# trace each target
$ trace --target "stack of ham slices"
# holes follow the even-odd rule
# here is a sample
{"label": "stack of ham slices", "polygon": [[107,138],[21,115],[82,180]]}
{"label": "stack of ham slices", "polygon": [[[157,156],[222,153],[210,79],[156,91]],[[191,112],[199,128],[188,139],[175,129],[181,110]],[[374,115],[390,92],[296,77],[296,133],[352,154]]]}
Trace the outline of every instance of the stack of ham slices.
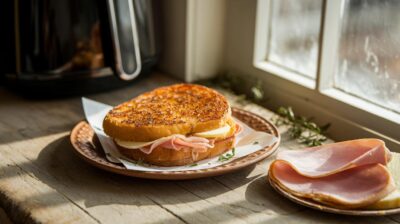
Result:
{"label": "stack of ham slices", "polygon": [[378,139],[361,139],[336,143],[301,150],[283,151],[278,154],[276,159],[271,165],[269,171],[269,177],[284,190],[296,196],[309,199],[338,208],[345,209],[361,208],[371,205],[380,200],[395,190],[394,182],[386,166],[391,158],[391,153],[385,146],[384,142]]}

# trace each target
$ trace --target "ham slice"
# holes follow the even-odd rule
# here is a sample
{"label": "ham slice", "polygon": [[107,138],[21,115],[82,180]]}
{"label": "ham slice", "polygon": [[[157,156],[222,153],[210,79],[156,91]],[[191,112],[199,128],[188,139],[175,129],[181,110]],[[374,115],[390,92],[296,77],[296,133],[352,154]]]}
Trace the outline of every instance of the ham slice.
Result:
{"label": "ham slice", "polygon": [[[159,146],[170,149],[180,150],[184,148],[189,148],[193,149],[194,157],[199,153],[207,151],[207,149],[215,147],[214,146],[215,139],[209,139],[201,137],[193,136],[187,136],[179,134],[175,134],[170,136],[161,138],[153,141],[147,142],[137,142],[132,145],[132,142],[115,139],[115,142],[119,145],[126,148],[133,149],[140,149],[143,153],[150,154],[153,150]],[[236,129],[234,135],[235,137],[242,129],[240,125],[236,124]]]}
{"label": "ham slice", "polygon": [[203,152],[210,148],[214,147],[214,141],[206,138],[198,137],[193,136],[187,137],[183,135],[173,135],[168,137],[159,139],[153,142],[149,145],[140,148],[141,151],[147,154],[150,154],[153,150],[159,146],[170,149],[180,150],[184,148],[192,148],[194,152],[195,151],[199,152]]}
{"label": "ham slice", "polygon": [[386,147],[384,142],[378,139],[360,139],[358,140],[354,140],[328,144],[322,146],[314,147],[302,150],[283,151],[277,155],[277,160],[285,161],[294,169],[303,176],[312,177],[322,177],[337,173],[345,170],[351,168],[364,165],[377,163],[385,165],[390,161],[390,152]]}
{"label": "ham slice", "polygon": [[378,139],[360,139],[323,145],[302,150],[283,151],[278,154],[276,160],[270,165],[269,175],[272,180],[288,192],[299,197],[309,198],[322,203],[332,205],[343,208],[357,208],[369,205],[379,200],[387,195],[395,189],[393,181],[388,171],[385,166],[389,161],[391,157],[390,151],[386,147],[384,142]]}
{"label": "ham slice", "polygon": [[309,198],[325,204],[342,208],[357,208],[369,205],[379,200],[387,195],[395,189],[392,179],[386,167],[380,164],[372,164],[359,166],[319,178],[311,178],[300,174],[290,165],[284,161],[277,160],[271,164],[269,176],[284,189],[288,192],[299,197]]}

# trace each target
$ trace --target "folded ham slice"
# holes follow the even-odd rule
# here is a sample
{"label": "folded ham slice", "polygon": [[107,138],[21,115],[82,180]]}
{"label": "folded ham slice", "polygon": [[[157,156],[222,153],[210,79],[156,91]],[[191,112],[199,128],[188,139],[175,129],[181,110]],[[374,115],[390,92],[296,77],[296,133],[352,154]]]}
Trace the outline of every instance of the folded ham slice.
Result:
{"label": "folded ham slice", "polygon": [[357,140],[354,140],[328,144],[321,146],[300,150],[283,151],[277,155],[277,160],[286,161],[294,169],[303,176],[314,177],[321,177],[330,175],[354,167],[363,165],[380,163],[378,164],[386,165],[390,160],[390,152],[386,147],[384,142],[378,139],[361,139]]}
{"label": "folded ham slice", "polygon": [[151,143],[151,144],[140,148],[141,151],[147,154],[150,154],[156,147],[161,146],[165,148],[171,149],[180,150],[183,148],[192,148],[194,152],[195,151],[198,152],[203,152],[210,148],[214,147],[214,141],[206,138],[198,137],[193,136],[187,137],[183,135],[173,135],[171,136],[159,139]]}
{"label": "folded ham slice", "polygon": [[288,192],[299,197],[309,198],[325,204],[341,208],[357,208],[369,205],[379,200],[387,195],[395,189],[392,179],[385,166],[378,164],[372,164],[359,166],[340,172],[331,175],[318,178],[312,178],[301,175],[290,165],[284,161],[277,160],[271,164],[269,175],[276,183]]}
{"label": "folded ham slice", "polygon": [[369,205],[379,200],[387,195],[395,189],[393,181],[388,171],[385,166],[389,161],[391,157],[390,151],[386,147],[383,141],[376,139],[360,139],[323,145],[302,150],[283,151],[278,154],[276,160],[270,165],[269,175],[272,180],[291,194],[306,198],[310,198],[321,203],[328,204],[343,208],[357,208]]}

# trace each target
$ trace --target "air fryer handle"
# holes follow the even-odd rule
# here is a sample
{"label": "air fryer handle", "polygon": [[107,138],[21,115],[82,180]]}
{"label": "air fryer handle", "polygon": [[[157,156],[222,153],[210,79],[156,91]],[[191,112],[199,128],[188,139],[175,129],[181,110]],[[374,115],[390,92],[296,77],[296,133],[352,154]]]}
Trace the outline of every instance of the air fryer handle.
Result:
{"label": "air fryer handle", "polygon": [[108,12],[110,24],[110,28],[114,55],[114,60],[113,69],[115,74],[122,80],[132,80],[141,72],[141,64],[140,49],[137,30],[133,0],[107,0]]}

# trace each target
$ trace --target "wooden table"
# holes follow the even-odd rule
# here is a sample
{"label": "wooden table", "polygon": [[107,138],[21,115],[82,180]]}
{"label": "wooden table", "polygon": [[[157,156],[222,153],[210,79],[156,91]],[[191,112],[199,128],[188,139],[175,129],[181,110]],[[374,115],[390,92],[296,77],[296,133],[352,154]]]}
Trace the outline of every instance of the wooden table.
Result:
{"label": "wooden table", "polygon": [[[185,181],[158,181],[126,177],[108,173],[90,166],[73,154],[69,140],[69,132],[76,123],[84,118],[79,97],[55,100],[26,100],[4,89],[0,89],[0,205],[14,223],[195,223],[358,223],[400,223],[400,216],[360,218],[322,213],[296,205],[277,194],[266,182],[266,174],[270,159],[237,172],[217,177]],[[173,83],[177,80],[158,74],[153,74],[148,78],[138,81],[134,86],[105,93],[86,96],[112,105],[117,104],[154,87]],[[274,115],[269,111],[253,104],[237,104],[233,95],[228,95],[233,104],[238,105],[268,118]],[[288,141],[284,134],[280,150],[299,146],[294,142]],[[0,223],[6,223],[4,212],[0,210]]]}

